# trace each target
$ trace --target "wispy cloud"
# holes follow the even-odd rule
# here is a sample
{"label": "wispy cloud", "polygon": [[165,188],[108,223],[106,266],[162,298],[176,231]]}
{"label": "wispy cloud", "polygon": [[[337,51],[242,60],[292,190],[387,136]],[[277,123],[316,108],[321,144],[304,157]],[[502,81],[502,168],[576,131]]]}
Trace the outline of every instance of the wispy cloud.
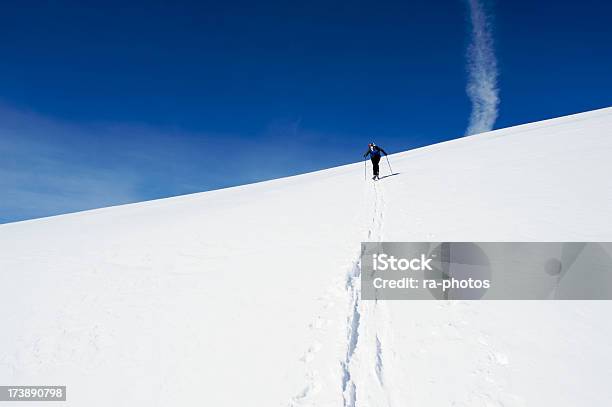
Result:
{"label": "wispy cloud", "polygon": [[143,197],[142,192],[137,189],[143,179],[136,172],[127,170],[114,161],[103,157],[107,150],[99,148],[98,141],[92,136],[95,130],[49,119],[31,112],[23,112],[0,105],[0,223],[45,216],[137,201]]}
{"label": "wispy cloud", "polygon": [[[76,123],[16,109],[0,104],[0,223],[34,218],[177,195],[242,184],[304,172],[325,167],[341,159],[321,152],[320,144],[324,139],[327,146],[334,143],[334,137],[303,129],[299,120],[275,120],[255,134],[243,135],[192,132],[176,128],[164,128],[135,123]],[[351,152],[347,145],[343,145],[336,150]]]}
{"label": "wispy cloud", "polygon": [[467,55],[468,79],[467,92],[472,104],[472,108],[469,125],[465,135],[470,135],[488,131],[492,129],[498,115],[499,93],[497,82],[498,73],[493,40],[491,22],[480,0],[466,0],[469,6],[471,27],[471,37]]}

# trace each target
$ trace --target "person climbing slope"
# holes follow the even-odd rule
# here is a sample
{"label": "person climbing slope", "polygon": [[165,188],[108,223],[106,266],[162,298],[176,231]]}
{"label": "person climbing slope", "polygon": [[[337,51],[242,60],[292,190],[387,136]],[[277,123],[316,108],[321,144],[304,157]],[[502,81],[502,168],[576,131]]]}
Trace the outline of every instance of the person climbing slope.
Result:
{"label": "person climbing slope", "polygon": [[387,156],[387,153],[382,148],[378,146],[373,143],[368,143],[368,149],[364,155],[365,159],[369,154],[373,167],[373,175],[372,179],[374,180],[379,179],[379,164],[381,157],[381,153]]}

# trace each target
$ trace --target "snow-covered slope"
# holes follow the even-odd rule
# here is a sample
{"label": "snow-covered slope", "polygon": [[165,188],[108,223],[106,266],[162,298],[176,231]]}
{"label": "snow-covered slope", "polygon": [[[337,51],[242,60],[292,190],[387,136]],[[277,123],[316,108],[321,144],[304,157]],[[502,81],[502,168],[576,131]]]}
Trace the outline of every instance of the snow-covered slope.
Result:
{"label": "snow-covered slope", "polygon": [[577,406],[610,404],[608,383],[612,375],[610,303],[585,301],[369,302],[358,300],[359,245],[361,241],[604,241],[612,240],[612,108],[482,134],[390,156],[396,174],[377,183],[364,180],[363,162],[299,176],[228,189],[0,226],[0,283],[2,334],[0,338],[0,384],[67,384],[70,406],[137,406],[199,405],[210,406],[411,406]]}

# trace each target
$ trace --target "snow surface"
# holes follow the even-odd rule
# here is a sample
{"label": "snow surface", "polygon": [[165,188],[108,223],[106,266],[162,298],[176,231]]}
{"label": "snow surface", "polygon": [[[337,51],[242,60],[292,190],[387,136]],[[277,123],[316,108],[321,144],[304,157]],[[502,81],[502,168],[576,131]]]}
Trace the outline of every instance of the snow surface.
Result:
{"label": "snow surface", "polygon": [[612,108],[600,110],[481,134],[390,156],[396,174],[375,183],[364,179],[364,162],[302,175],[222,190],[10,224],[0,225],[0,284],[2,333],[0,337],[0,385],[67,385],[70,406],[158,406],[181,405],[224,406],[554,406],[609,405],[612,400],[608,386],[612,376],[610,301],[359,301],[360,241],[612,241]]}

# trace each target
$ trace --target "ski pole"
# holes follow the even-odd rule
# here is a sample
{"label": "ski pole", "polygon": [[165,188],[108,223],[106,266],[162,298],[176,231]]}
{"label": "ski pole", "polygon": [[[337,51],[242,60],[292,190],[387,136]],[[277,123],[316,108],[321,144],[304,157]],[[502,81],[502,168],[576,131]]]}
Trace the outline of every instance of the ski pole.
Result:
{"label": "ski pole", "polygon": [[367,158],[365,158],[364,161],[364,180],[367,180]]}
{"label": "ski pole", "polygon": [[384,156],[386,157],[391,173],[392,176],[393,174],[393,173],[389,160],[387,155]]}

